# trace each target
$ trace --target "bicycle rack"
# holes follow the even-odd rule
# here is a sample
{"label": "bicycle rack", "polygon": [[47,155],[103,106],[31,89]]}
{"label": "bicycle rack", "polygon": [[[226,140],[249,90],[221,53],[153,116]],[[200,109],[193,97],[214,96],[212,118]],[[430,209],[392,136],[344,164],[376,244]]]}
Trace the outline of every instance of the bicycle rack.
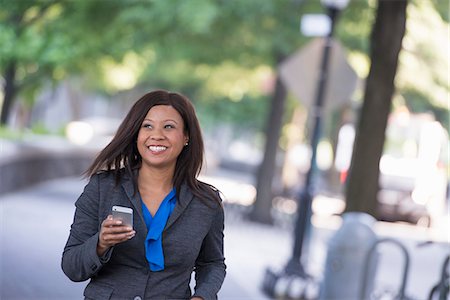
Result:
{"label": "bicycle rack", "polygon": [[437,299],[441,300],[445,300],[449,299],[447,297],[450,290],[449,284],[448,282],[450,275],[447,269],[450,264],[450,255],[447,255],[447,256],[443,264],[442,268],[440,281],[434,286],[429,295],[429,300],[430,300],[432,299],[434,294],[438,292],[439,298]]}
{"label": "bicycle rack", "polygon": [[374,252],[379,245],[383,243],[390,243],[398,246],[401,250],[405,258],[404,261],[404,267],[401,285],[396,299],[405,300],[409,299],[405,295],[405,291],[410,261],[410,257],[408,252],[406,248],[403,244],[396,240],[391,238],[385,238],[379,240],[374,243],[368,252],[363,271],[363,278],[361,291],[360,295],[360,299],[364,299],[367,294],[367,284],[369,273],[370,263],[373,257]]}

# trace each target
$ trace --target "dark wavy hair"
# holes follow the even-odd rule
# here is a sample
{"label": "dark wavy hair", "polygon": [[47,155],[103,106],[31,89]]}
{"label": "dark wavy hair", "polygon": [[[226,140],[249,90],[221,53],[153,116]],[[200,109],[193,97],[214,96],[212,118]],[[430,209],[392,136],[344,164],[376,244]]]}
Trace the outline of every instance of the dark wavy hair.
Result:
{"label": "dark wavy hair", "polygon": [[110,171],[114,173],[117,184],[125,172],[132,178],[136,193],[137,189],[137,174],[136,170],[139,169],[142,163],[142,159],[137,149],[137,136],[143,121],[148,112],[153,106],[160,105],[168,105],[173,107],[181,116],[184,122],[184,127],[185,133],[189,138],[189,144],[184,147],[177,159],[173,181],[174,186],[178,192],[184,182],[187,184],[195,195],[202,199],[206,198],[212,198],[220,202],[217,189],[210,185],[197,180],[203,164],[204,150],[204,145],[200,126],[193,106],[187,97],[178,93],[161,90],[155,90],[144,95],[134,104],[122,122],[112,140],[97,156],[90,167],[86,170],[85,175],[90,176],[103,171]]}

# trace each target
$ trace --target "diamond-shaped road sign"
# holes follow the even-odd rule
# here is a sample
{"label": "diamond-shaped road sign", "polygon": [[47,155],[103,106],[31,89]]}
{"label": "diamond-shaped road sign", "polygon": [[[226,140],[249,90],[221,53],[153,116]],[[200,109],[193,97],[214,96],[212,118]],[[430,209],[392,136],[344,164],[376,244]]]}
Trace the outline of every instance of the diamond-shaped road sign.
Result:
{"label": "diamond-shaped road sign", "polygon": [[[321,38],[317,38],[283,61],[279,66],[280,77],[283,82],[292,93],[307,107],[311,107],[315,100],[319,76],[321,62],[325,39]],[[339,41],[333,41],[329,59],[328,74],[326,85],[324,104],[326,110],[339,107],[346,103],[350,102],[351,96],[355,89],[357,84],[358,78],[355,72],[347,62],[345,52]]]}

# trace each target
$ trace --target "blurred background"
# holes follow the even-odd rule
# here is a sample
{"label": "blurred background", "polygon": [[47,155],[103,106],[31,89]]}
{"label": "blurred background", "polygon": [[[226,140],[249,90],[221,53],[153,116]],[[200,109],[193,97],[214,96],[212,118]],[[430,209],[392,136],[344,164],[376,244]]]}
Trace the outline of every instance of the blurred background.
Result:
{"label": "blurred background", "polygon": [[[403,282],[406,295],[412,299],[427,299],[432,289],[440,280],[450,248],[449,80],[449,3],[444,0],[323,0],[264,0],[229,1],[211,0],[172,1],[152,0],[58,0],[0,0],[0,106],[0,299],[80,299],[85,283],[71,283],[58,267],[73,215],[75,202],[86,182],[80,175],[111,138],[130,107],[143,94],[154,89],[165,89],[186,94],[195,106],[205,137],[206,160],[201,179],[214,185],[223,192],[226,217],[225,248],[228,275],[220,295],[222,299],[322,299],[334,272],[327,261],[327,253],[346,213],[355,212],[373,217],[370,227],[377,238],[393,238],[408,250],[404,257],[394,249],[380,246],[377,272],[373,275],[372,299],[395,299]],[[409,260],[408,277],[402,277],[406,256]],[[292,278],[313,279],[310,285]],[[288,266],[298,266],[300,271],[292,271]],[[351,261],[359,269],[362,262]]]}

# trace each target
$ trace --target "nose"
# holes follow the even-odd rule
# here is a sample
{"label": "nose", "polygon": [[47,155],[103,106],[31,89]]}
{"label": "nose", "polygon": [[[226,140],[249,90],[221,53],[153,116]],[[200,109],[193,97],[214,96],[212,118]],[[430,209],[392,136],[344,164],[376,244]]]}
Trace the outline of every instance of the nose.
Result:
{"label": "nose", "polygon": [[165,137],[162,130],[159,128],[155,128],[152,132],[150,138],[153,140],[163,140]]}

